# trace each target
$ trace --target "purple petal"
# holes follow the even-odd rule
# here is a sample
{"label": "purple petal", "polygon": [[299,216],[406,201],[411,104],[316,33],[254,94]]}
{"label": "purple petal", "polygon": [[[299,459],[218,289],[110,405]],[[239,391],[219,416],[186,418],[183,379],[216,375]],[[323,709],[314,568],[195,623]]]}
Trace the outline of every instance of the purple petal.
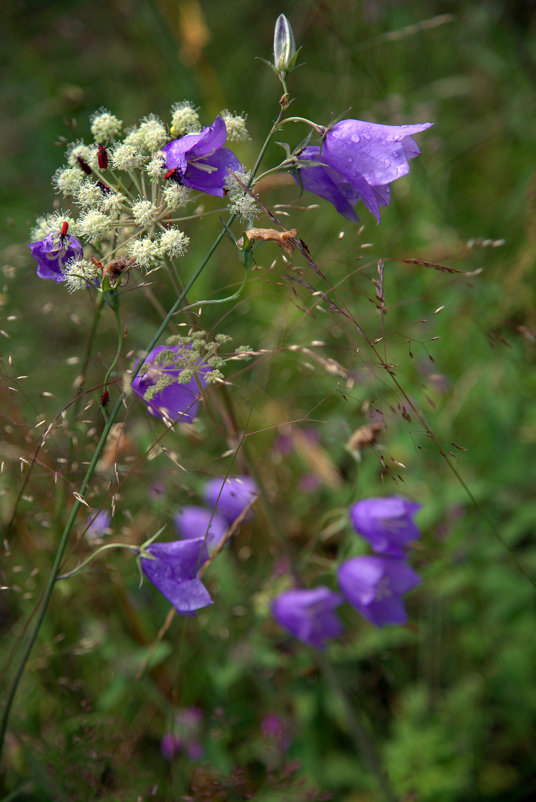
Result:
{"label": "purple petal", "polygon": [[[148,413],[157,417],[165,417],[185,423],[191,423],[195,419],[199,404],[200,386],[205,387],[204,373],[208,367],[201,367],[196,375],[189,382],[181,383],[177,380],[167,386],[147,401],[144,397],[147,390],[155,385],[162,376],[179,378],[184,367],[189,367],[189,363],[185,363],[185,350],[188,346],[156,346],[149,354],[144,363],[145,372],[140,371],[132,383],[132,390],[146,403]],[[173,364],[165,364],[157,361],[157,357],[163,351],[171,352],[176,355]]]}
{"label": "purple petal", "polygon": [[51,233],[42,240],[31,243],[28,246],[31,251],[32,255],[38,264],[37,273],[38,277],[45,279],[52,279],[58,284],[66,279],[62,271],[65,264],[71,259],[81,257],[83,252],[82,246],[78,239],[70,235],[66,235],[62,243],[59,242],[58,237]]}
{"label": "purple petal", "polygon": [[321,650],[325,648],[327,639],[336,637],[344,631],[341,623],[333,610],[342,603],[342,597],[325,586],[321,586],[311,590],[299,589],[286,591],[273,599],[272,606],[272,614],[278,623],[301,641]]}
{"label": "purple petal", "polygon": [[[225,518],[228,523],[233,523],[258,496],[258,489],[254,480],[246,476],[236,476],[234,477],[219,477],[208,481],[204,487],[203,496],[206,504]],[[245,518],[247,520],[251,518],[253,513],[250,509]]]}
{"label": "purple petal", "polygon": [[368,540],[375,552],[396,557],[404,557],[403,548],[407,543],[420,538],[420,532],[412,517],[421,507],[421,505],[403,497],[393,496],[394,497],[375,498],[362,500],[353,505],[350,510],[350,518],[356,532]]}
{"label": "purple petal", "polygon": [[176,541],[168,543],[157,543],[149,545],[146,550],[155,559],[141,558],[141,565],[143,572],[152,583],[171,603],[180,615],[192,615],[196,610],[211,604],[212,600],[208,592],[197,575],[201,567],[208,560],[208,554],[203,538],[192,540]]}
{"label": "purple petal", "polygon": [[203,507],[195,506],[185,506],[177,511],[174,517],[175,527],[180,537],[184,539],[190,539],[201,538],[206,539],[207,549],[211,552],[217,549],[225,536],[227,529],[227,522],[223,517],[214,512]]}
{"label": "purple petal", "polygon": [[419,584],[420,578],[404,560],[372,556],[365,556],[351,559],[340,565],[338,571],[339,586],[346,599],[364,616],[376,626],[405,623],[406,615],[401,595]]}
{"label": "purple petal", "polygon": [[358,120],[343,120],[332,127],[324,137],[323,154],[330,165],[334,167],[338,172],[353,183],[359,177],[363,178],[370,184],[376,186],[388,184],[409,172],[408,159],[414,158],[420,152],[411,135],[425,130],[430,127],[431,123],[412,125],[393,126],[370,123]]}
{"label": "purple petal", "polygon": [[182,178],[184,184],[194,189],[216,196],[222,197],[224,193],[224,187],[229,171],[239,172],[243,169],[235,155],[228,148],[221,148],[217,151],[203,158],[188,161],[188,166]]}

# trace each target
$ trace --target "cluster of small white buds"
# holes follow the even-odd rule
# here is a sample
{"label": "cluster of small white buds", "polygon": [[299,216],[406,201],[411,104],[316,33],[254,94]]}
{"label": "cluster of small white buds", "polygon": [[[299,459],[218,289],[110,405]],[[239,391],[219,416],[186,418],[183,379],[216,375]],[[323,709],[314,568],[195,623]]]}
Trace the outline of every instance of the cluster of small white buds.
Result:
{"label": "cluster of small white buds", "polygon": [[91,132],[97,144],[104,144],[112,140],[117,139],[121,132],[122,126],[122,122],[114,115],[106,109],[102,108],[92,114],[90,119],[91,123]]}
{"label": "cluster of small white buds", "polygon": [[172,136],[176,138],[183,136],[186,134],[199,131],[201,127],[199,116],[196,109],[190,101],[183,101],[172,106],[172,114],[170,131]]}

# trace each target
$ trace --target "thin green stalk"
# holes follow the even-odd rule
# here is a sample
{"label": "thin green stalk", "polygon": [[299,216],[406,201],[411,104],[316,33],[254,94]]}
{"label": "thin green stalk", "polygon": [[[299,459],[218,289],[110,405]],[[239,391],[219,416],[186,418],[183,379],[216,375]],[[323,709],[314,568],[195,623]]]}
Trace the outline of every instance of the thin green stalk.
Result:
{"label": "thin green stalk", "polygon": [[[10,712],[20,680],[44,619],[55,583],[57,579],[70,534],[82,502],[79,497],[83,498],[88,488],[97,464],[104,449],[111,429],[122,405],[123,399],[119,396],[105,424],[103,431],[85,475],[79,494],[75,501],[60,540],[52,568],[37,617],[14,677],[7,694],[0,730],[0,759],[2,753]],[[149,344],[146,348],[143,357],[130,378],[134,379],[147,356],[158,341],[173,316],[179,308],[184,298],[202,272],[225,235],[225,228],[222,228],[205,257],[171,308]],[[227,225],[231,225],[235,216],[231,215]]]}
{"label": "thin green stalk", "polygon": [[342,702],[344,707],[351,736],[357,751],[361,754],[364,760],[376,777],[383,797],[386,802],[398,802],[397,798],[389,783],[387,775],[382,766],[378,753],[369,738],[354,708],[350,703],[336,673],[331,664],[324,654],[318,653],[318,660],[324,675],[329,685]]}
{"label": "thin green stalk", "polygon": [[[0,733],[0,759],[1,757],[11,708],[28,659],[39,632],[46,613],[53,589],[57,579],[70,534],[77,516],[78,511],[83,502],[79,499],[84,497],[113,425],[123,402],[120,394],[106,422],[100,439],[87,470],[79,493],[76,498],[60,540],[52,568],[37,617],[11,685],[8,690],[7,698],[2,717]],[[212,244],[204,258],[163,320],[146,349],[131,377],[131,381],[136,377],[143,363],[164,332],[171,319],[180,308],[184,299],[205,268],[235,219],[237,215],[231,214]],[[253,168],[248,186],[252,183],[269,143],[279,124],[286,106],[282,103],[278,117],[268,134]]]}

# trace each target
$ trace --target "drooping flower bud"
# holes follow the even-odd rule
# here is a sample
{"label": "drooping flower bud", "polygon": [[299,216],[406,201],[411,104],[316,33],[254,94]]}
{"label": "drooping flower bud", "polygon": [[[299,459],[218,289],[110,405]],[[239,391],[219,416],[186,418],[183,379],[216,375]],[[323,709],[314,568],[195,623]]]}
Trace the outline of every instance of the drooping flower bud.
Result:
{"label": "drooping flower bud", "polygon": [[296,53],[295,41],[291,25],[284,14],[280,14],[276,22],[274,32],[274,66],[277,71],[288,71]]}

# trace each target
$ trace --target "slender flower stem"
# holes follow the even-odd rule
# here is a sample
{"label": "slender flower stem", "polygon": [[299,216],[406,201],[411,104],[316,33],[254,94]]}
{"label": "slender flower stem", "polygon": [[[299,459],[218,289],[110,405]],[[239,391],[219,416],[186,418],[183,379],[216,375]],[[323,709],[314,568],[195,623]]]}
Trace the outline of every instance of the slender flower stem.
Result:
{"label": "slender flower stem", "polygon": [[[46,613],[53,589],[58,577],[70,534],[83,499],[105,446],[112,427],[123,403],[123,399],[120,395],[109,415],[77,496],[62,534],[48,581],[37,617],[11,684],[8,691],[0,728],[0,759],[2,752],[11,708],[28,659],[39,632]],[[170,309],[152,338],[137,366],[131,375],[131,381],[136,377],[142,365],[150,352],[157,343],[175,314],[180,309],[184,299],[205,268],[236,218],[236,214],[231,214],[212,244],[204,258]],[[278,127],[287,104],[281,103],[279,114],[262,146],[252,171],[247,187],[251,186],[272,137]]]}
{"label": "slender flower stem", "polygon": [[356,706],[351,704],[331,664],[324,654],[318,653],[318,660],[325,678],[333,690],[343,703],[351,736],[356,748],[376,777],[385,802],[398,802],[397,797],[391,787],[376,750],[369,738],[356,712]]}

